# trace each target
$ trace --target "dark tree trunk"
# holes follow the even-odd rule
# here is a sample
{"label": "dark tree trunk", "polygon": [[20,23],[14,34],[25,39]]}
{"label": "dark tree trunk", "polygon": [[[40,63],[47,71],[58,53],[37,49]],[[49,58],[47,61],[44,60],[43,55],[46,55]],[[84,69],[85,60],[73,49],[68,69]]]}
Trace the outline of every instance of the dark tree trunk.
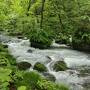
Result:
{"label": "dark tree trunk", "polygon": [[42,28],[43,24],[43,14],[44,10],[45,0],[42,0],[42,4],[41,13],[41,17],[40,28]]}
{"label": "dark tree trunk", "polygon": [[65,29],[63,24],[62,21],[60,14],[58,14],[60,24],[62,29]]}
{"label": "dark tree trunk", "polygon": [[31,6],[35,1],[36,0],[29,0],[29,2],[26,15],[29,16],[29,13],[28,13]]}

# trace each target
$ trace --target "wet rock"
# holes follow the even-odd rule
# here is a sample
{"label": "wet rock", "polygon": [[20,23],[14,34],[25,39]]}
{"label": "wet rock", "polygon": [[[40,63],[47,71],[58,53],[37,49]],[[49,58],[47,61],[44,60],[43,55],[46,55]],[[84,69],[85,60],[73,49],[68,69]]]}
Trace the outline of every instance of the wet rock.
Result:
{"label": "wet rock", "polygon": [[54,81],[55,83],[56,79],[55,76],[49,73],[45,72],[43,74],[47,80]]}
{"label": "wet rock", "polygon": [[79,76],[83,76],[82,77],[90,75],[90,67],[87,67],[83,68],[83,67],[77,71],[81,72],[80,73]]}
{"label": "wet rock", "polygon": [[26,51],[29,53],[32,53],[34,51],[30,49]]}
{"label": "wet rock", "polygon": [[63,61],[57,61],[53,66],[53,68],[56,72],[60,71],[64,71],[68,69],[66,63]]}
{"label": "wet rock", "polygon": [[86,90],[90,90],[90,77],[88,77],[88,78],[84,80],[84,82],[83,87],[86,88],[88,89]]}
{"label": "wet rock", "polygon": [[25,37],[21,36],[17,36],[18,39],[23,39]]}
{"label": "wet rock", "polygon": [[36,42],[31,42],[31,47],[42,49],[45,49],[50,48],[50,45],[47,45],[50,43],[46,44],[48,43],[44,44]]}
{"label": "wet rock", "polygon": [[44,64],[43,64],[39,62],[37,62],[34,66],[34,68],[32,68],[40,72],[47,72],[47,69]]}
{"label": "wet rock", "polygon": [[3,45],[4,48],[8,48],[8,45]]}
{"label": "wet rock", "polygon": [[31,66],[31,64],[27,62],[24,61],[22,62],[17,63],[18,68],[21,70],[26,70],[30,68]]}

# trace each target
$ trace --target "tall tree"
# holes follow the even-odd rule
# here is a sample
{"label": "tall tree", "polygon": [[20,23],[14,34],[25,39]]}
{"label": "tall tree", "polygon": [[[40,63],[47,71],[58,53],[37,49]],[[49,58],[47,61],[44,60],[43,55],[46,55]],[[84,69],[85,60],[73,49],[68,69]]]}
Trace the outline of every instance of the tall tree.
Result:
{"label": "tall tree", "polygon": [[44,10],[45,0],[42,0],[42,4],[41,13],[41,17],[40,28],[42,28],[43,24],[43,14]]}

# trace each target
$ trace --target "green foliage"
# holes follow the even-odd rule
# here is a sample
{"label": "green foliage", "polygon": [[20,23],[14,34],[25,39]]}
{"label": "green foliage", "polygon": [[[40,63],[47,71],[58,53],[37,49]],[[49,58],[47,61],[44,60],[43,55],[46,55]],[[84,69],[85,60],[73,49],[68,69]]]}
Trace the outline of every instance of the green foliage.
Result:
{"label": "green foliage", "polygon": [[46,72],[47,70],[47,69],[44,64],[42,64],[38,62],[35,64],[33,69],[34,69],[40,72]]}
{"label": "green foliage", "polygon": [[17,88],[19,89],[17,90],[26,90],[26,86],[21,86]]}
{"label": "green foliage", "polygon": [[67,70],[67,66],[65,62],[63,61],[58,61],[54,64],[53,69],[56,71],[63,71]]}
{"label": "green foliage", "polygon": [[85,23],[83,24],[85,25],[80,25],[73,35],[73,37],[72,44],[74,48],[79,50],[90,51],[90,28],[89,24]]}
{"label": "green foliage", "polygon": [[38,80],[42,79],[41,78],[41,77],[38,73],[34,72],[24,72],[22,73],[22,77],[19,81],[19,78],[16,83],[16,84],[18,87],[22,85],[26,86],[27,88],[27,90],[31,89],[35,89],[37,85]]}
{"label": "green foliage", "polygon": [[[50,33],[47,33],[46,31],[37,27],[37,28],[36,27],[30,32],[30,41],[31,41],[31,45],[38,48],[47,48],[50,47],[51,44],[52,43],[52,38],[51,35],[49,35]],[[34,45],[32,45],[34,43],[39,44],[35,46]],[[39,46],[40,45],[40,46]]]}
{"label": "green foliage", "polygon": [[12,71],[11,69],[1,68],[0,66],[0,89],[3,90],[1,89],[5,90],[9,90],[8,89],[9,82],[13,79],[11,79],[10,75]]}
{"label": "green foliage", "polygon": [[69,36],[62,33],[60,33],[56,36],[55,41],[57,43],[64,44],[68,44],[69,43],[69,39],[70,37]]}
{"label": "green foliage", "polygon": [[42,79],[41,81],[38,81],[38,89],[41,90],[69,90],[68,87],[67,87],[64,85],[60,85],[60,86],[52,82]]}
{"label": "green foliage", "polygon": [[[73,41],[72,42],[72,46],[76,49],[88,51],[90,51],[90,12],[90,1],[88,0],[45,0],[44,6],[43,3],[41,0],[0,0],[0,31],[3,31],[10,35],[14,36],[20,36],[27,37],[31,42],[31,46],[38,48],[42,48],[41,49],[50,47],[51,43],[52,45],[52,40],[55,39],[56,41],[57,42],[67,44],[69,43],[69,39],[72,34]],[[31,82],[27,79],[26,79],[24,73],[21,72],[17,70],[16,65],[16,59],[11,56],[6,48],[7,47],[0,44],[0,68],[2,67],[4,72],[5,71],[5,69],[7,74],[7,72],[6,68],[8,68],[13,72],[10,75],[15,82],[16,86],[20,88],[17,89],[27,89],[36,88],[39,77],[39,76],[34,73],[26,74],[29,79],[30,77],[31,81]],[[55,90],[59,90],[53,83],[45,81],[40,81],[39,83],[41,86],[40,85],[39,90],[40,90],[41,87],[41,90],[53,90],[53,87]],[[4,86],[3,90],[9,90],[7,89],[8,83],[6,82],[1,84],[0,86],[3,86]],[[42,65],[38,65],[40,71],[44,70],[43,66]],[[42,19],[42,27],[40,27],[41,21]],[[64,69],[63,66],[65,65],[62,65],[62,69]],[[61,90],[67,90],[62,88]],[[42,7],[43,5],[43,9],[42,11]],[[42,13],[43,11],[43,15],[42,17]],[[9,77],[6,75],[5,73],[6,77]],[[18,83],[21,85],[17,85]],[[26,80],[25,82],[24,77]],[[2,74],[1,77],[3,77]],[[19,82],[21,80],[20,84]],[[35,86],[32,85],[36,84],[35,85]],[[2,88],[0,87],[0,88],[1,90]],[[28,83],[29,81],[29,85]],[[27,86],[26,84],[27,82]]]}
{"label": "green foliage", "polygon": [[7,49],[8,48],[4,48],[7,46],[0,44],[0,66],[6,66],[15,65],[16,63],[15,57],[14,59],[9,53]]}

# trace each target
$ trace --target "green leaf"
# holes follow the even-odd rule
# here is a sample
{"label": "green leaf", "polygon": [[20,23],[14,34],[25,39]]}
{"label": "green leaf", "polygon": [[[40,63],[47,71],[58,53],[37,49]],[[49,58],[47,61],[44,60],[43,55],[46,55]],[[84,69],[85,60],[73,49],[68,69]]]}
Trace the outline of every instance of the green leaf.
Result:
{"label": "green leaf", "polygon": [[26,86],[21,86],[17,88],[19,89],[17,90],[26,90]]}

